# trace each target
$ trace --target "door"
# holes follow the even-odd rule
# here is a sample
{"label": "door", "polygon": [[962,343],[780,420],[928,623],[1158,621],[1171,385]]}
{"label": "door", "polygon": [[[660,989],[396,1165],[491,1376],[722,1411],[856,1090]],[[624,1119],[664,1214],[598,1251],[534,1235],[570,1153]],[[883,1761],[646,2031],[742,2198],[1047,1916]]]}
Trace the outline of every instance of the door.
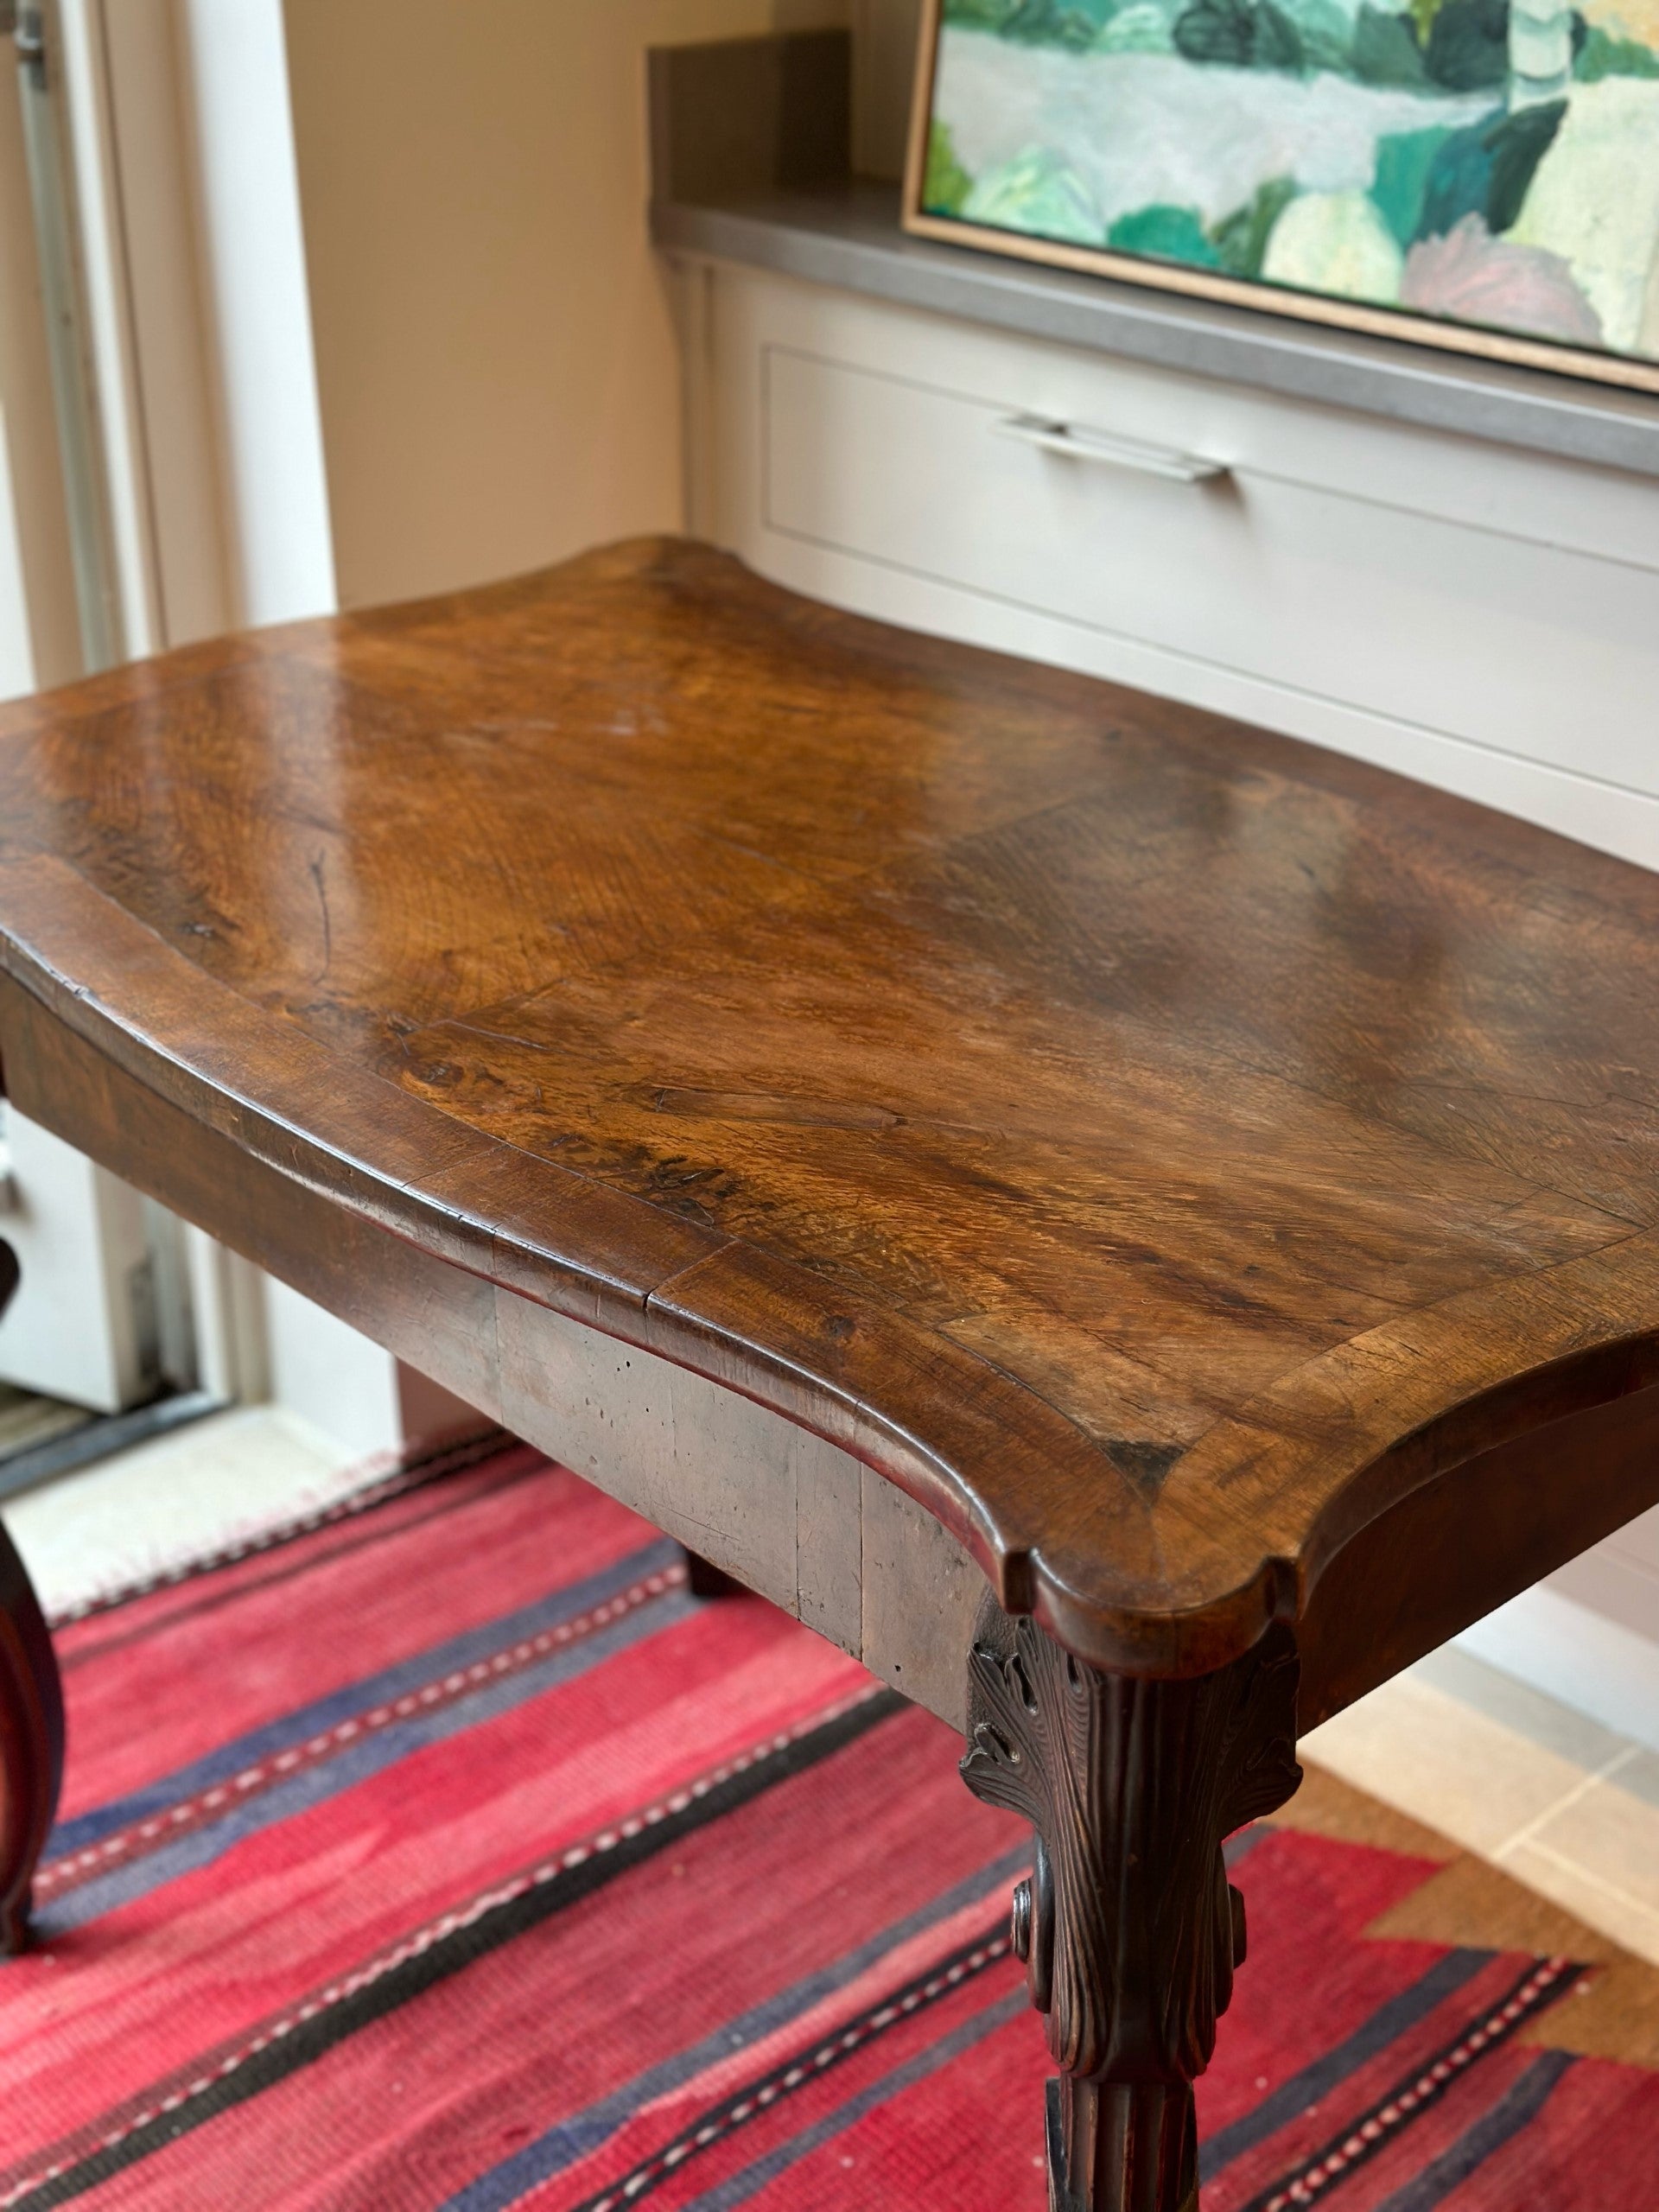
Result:
{"label": "door", "polygon": [[[97,486],[89,383],[73,283],[70,203],[61,174],[61,119],[32,10],[10,28],[16,53],[0,42],[0,700],[15,698],[117,657],[116,608]],[[181,1385],[194,1380],[186,1306],[177,1293],[177,1232],[130,1190],[0,1103],[0,1233],[20,1262],[20,1289],[0,1327],[0,1382],[109,1414],[155,1396],[172,1374]]]}

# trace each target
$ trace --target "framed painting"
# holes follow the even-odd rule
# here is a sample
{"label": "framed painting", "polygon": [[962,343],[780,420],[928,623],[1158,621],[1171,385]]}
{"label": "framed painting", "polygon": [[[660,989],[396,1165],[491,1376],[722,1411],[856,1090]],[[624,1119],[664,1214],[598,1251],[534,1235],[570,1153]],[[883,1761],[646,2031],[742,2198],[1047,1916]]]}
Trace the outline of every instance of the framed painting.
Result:
{"label": "framed painting", "polygon": [[906,226],[916,232],[1132,281],[1659,392],[1659,0],[926,0],[906,195]]}

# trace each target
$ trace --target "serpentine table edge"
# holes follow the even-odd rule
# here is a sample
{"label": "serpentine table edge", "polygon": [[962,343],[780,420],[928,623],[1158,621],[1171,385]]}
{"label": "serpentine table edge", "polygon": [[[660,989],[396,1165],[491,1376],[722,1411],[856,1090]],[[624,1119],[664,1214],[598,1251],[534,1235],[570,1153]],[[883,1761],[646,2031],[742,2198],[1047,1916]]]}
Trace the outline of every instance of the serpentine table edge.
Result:
{"label": "serpentine table edge", "polygon": [[[1244,1942],[1219,1842],[1295,1788],[1294,1736],[1659,1499],[1659,890],[1636,869],[1395,778],[1171,703],[838,615],[772,588],[704,547],[648,540],[480,594],[200,645],[0,713],[0,1057],[17,1107],[606,1488],[967,1732],[969,1787],[1032,1820],[1039,1840],[1014,1927],[1060,2075],[1050,2101],[1050,2186],[1058,2212],[1184,2212],[1196,2199],[1192,2101]],[[708,993],[640,1080],[639,973]],[[49,1761],[33,1794],[7,1769],[11,1896],[26,1897]],[[579,1141],[524,1068],[582,1090]],[[824,1025],[836,944],[854,944],[839,1033]],[[1116,1300],[1121,1325],[1089,1335],[1065,1300]],[[959,1119],[937,1103],[950,1041],[962,1040]],[[862,851],[841,835],[849,801],[871,788]],[[385,841],[376,808],[426,833],[412,852]],[[525,952],[532,868],[552,918]],[[1138,1407],[1152,1442],[1104,1420],[1105,1402]],[[772,1000],[793,989],[804,1014],[768,1039]],[[555,871],[599,855],[599,866],[567,896]],[[1065,1366],[1093,1344],[1110,1388]],[[641,885],[687,909],[660,929]],[[1203,1391],[1170,1382],[1189,1341]],[[1236,947],[1216,931],[1242,884]]]}

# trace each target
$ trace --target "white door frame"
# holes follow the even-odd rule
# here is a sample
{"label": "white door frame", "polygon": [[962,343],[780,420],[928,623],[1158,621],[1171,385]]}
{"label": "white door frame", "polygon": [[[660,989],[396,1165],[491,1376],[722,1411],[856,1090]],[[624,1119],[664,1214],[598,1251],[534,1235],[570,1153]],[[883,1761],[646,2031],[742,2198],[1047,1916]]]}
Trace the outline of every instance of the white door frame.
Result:
{"label": "white door frame", "polygon": [[[48,38],[60,64],[90,359],[97,398],[121,623],[129,654],[153,652],[238,626],[329,613],[335,605],[334,562],[280,0],[50,0]],[[273,1397],[364,1454],[397,1447],[404,1436],[396,1362],[380,1348],[188,1228],[183,1244],[201,1386],[223,1397]]]}
{"label": "white door frame", "polygon": [[156,652],[240,625],[281,621],[331,611],[335,604],[333,555],[280,0],[56,0],[84,256],[90,346],[102,409],[124,611],[130,652]]}

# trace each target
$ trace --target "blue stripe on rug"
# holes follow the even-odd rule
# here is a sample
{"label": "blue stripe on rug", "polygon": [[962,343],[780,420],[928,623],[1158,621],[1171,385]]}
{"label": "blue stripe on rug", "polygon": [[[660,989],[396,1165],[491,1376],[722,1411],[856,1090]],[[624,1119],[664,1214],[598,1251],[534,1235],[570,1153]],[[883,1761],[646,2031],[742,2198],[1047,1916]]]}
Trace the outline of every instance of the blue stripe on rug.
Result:
{"label": "blue stripe on rug", "polygon": [[1262,1823],[1255,1823],[1236,1833],[1224,1846],[1224,1861],[1229,1872],[1232,1871],[1262,1843],[1277,1832],[1270,1827]]}
{"label": "blue stripe on rug", "polygon": [[305,1812],[427,1747],[478,1726],[575,1679],[628,1648],[692,1615],[702,1602],[678,1589],[517,1674],[483,1684],[475,1694],[409,1717],[360,1739],[334,1758],[304,1770],[231,1810],[218,1821],[63,1895],[36,1910],[34,1923],[46,1942],[216,1861],[245,1839]]}
{"label": "blue stripe on rug", "polygon": [[141,1821],[237,1774],[353,1716],[466,1667],[520,1639],[576,1617],[646,1576],[677,1563],[683,1556],[678,1545],[662,1538],[582,1580],[376,1673],[345,1684],[336,1691],[219,1745],[200,1759],[146,1784],[143,1788],[57,1824],[49,1840],[46,1863],[73,1854],[120,1828]]}
{"label": "blue stripe on rug", "polygon": [[[1005,2024],[1025,2015],[1029,2011],[1029,1997],[1023,1987],[995,2001],[830,2113],[721,2183],[685,2202],[682,2212],[729,2212],[760,2192],[788,2169],[846,2132],[871,2112],[936,2073]],[[1038,2139],[1038,2120],[1033,2116],[1033,2138]]]}
{"label": "blue stripe on rug", "polygon": [[1576,2054],[1548,2050],[1533,2062],[1496,2103],[1419,2174],[1376,2208],[1376,2212],[1433,2212],[1495,2154],[1525,2130],[1537,2117],[1563,2076],[1576,2063]]}
{"label": "blue stripe on rug", "polygon": [[1325,2096],[1474,1977],[1496,1955],[1491,1950],[1463,1948],[1452,1951],[1408,1988],[1383,2004],[1344,2040],[1291,2077],[1258,2105],[1199,2145],[1200,2172],[1205,2182],[1213,2182],[1229,2164],[1315,2107]]}
{"label": "blue stripe on rug", "polygon": [[503,2212],[523,2195],[594,2152],[647,2105],[684,2087],[709,2068],[753,2045],[848,1986],[900,1947],[1029,1869],[1030,1847],[1023,1846],[1000,1857],[846,1954],[712,2032],[709,2037],[645,2071],[600,2101],[554,2126],[447,2200],[438,2212]]}

